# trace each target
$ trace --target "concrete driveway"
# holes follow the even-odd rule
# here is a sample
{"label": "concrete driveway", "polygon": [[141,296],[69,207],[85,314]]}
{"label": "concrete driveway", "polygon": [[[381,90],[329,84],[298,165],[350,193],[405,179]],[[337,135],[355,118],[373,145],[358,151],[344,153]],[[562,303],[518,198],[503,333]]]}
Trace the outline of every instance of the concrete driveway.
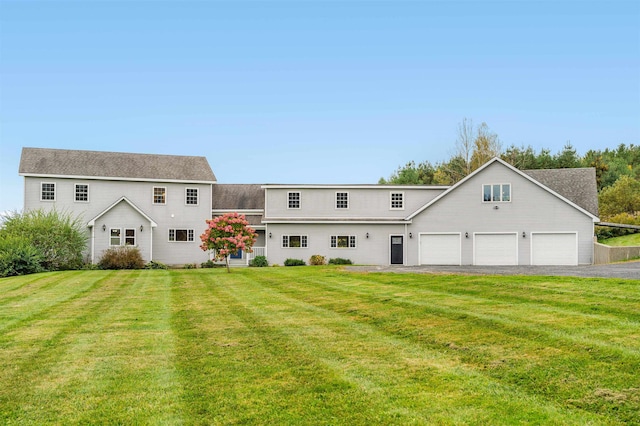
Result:
{"label": "concrete driveway", "polygon": [[629,262],[601,265],[563,266],[348,266],[347,270],[367,272],[423,273],[430,274],[444,273],[478,275],[523,275],[556,276],[596,277],[609,278],[618,278],[640,280],[640,261]]}

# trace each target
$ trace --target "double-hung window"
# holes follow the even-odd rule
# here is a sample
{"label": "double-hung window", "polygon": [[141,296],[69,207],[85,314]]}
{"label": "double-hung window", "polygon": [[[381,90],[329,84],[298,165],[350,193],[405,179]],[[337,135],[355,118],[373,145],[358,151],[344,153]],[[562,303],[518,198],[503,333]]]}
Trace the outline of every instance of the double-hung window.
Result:
{"label": "double-hung window", "polygon": [[483,202],[511,202],[511,184],[483,184]]}
{"label": "double-hung window", "polygon": [[282,248],[308,248],[308,237],[305,235],[282,235]]}
{"label": "double-hung window", "polygon": [[336,192],[336,209],[348,209],[349,205],[349,193],[347,192]]}
{"label": "double-hung window", "polygon": [[130,246],[135,246],[136,244],[136,230],[132,228],[130,229],[125,229],[125,245]]}
{"label": "double-hung window", "polygon": [[153,204],[160,205],[162,205],[166,204],[166,187],[153,187]]}
{"label": "double-hung window", "polygon": [[198,188],[186,188],[185,193],[185,204],[188,205],[198,205]]}
{"label": "double-hung window", "polygon": [[288,209],[300,209],[301,205],[301,193],[299,192],[288,192]]}
{"label": "double-hung window", "polygon": [[121,244],[121,235],[122,237],[121,229],[117,228],[111,228],[110,231],[110,246],[120,246]]}
{"label": "double-hung window", "polygon": [[89,200],[89,185],[87,184],[75,184],[74,187],[74,196],[75,202],[88,202]]}
{"label": "double-hung window", "polygon": [[356,235],[336,235],[330,237],[330,248],[356,248]]}
{"label": "double-hung window", "polygon": [[56,199],[56,184],[53,182],[44,182],[42,183],[41,184],[41,201],[55,201]]}
{"label": "double-hung window", "polygon": [[110,246],[119,246],[123,245],[130,246],[136,246],[136,230],[133,228],[125,228],[123,235],[123,230],[119,228],[110,228],[110,240],[109,242]]}
{"label": "double-hung window", "polygon": [[168,229],[168,238],[169,242],[190,242],[194,241],[194,229]]}
{"label": "double-hung window", "polygon": [[402,192],[391,192],[390,195],[390,208],[393,210],[403,210],[404,208],[404,193]]}

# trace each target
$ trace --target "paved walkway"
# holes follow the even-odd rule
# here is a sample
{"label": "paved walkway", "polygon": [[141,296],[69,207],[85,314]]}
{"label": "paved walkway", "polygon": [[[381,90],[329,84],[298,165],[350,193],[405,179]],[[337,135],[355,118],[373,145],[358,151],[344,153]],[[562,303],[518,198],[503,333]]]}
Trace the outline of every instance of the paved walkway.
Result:
{"label": "paved walkway", "polygon": [[597,277],[610,278],[619,278],[640,280],[640,261],[629,262],[601,265],[566,266],[347,266],[347,270],[367,272],[421,273],[430,274],[448,273],[453,274],[486,275],[524,275],[557,276]]}

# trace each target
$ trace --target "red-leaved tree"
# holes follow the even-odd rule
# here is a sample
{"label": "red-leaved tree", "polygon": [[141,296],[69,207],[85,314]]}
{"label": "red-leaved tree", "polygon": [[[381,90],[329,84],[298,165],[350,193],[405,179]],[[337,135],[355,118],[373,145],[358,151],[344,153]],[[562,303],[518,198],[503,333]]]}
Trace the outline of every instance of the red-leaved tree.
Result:
{"label": "red-leaved tree", "polygon": [[249,225],[244,215],[236,213],[227,213],[210,220],[206,220],[208,227],[200,237],[202,242],[200,246],[203,251],[213,250],[215,259],[218,260],[226,259],[227,272],[230,272],[229,263],[229,256],[238,254],[241,249],[247,252],[252,252],[252,248],[258,235],[255,232]]}

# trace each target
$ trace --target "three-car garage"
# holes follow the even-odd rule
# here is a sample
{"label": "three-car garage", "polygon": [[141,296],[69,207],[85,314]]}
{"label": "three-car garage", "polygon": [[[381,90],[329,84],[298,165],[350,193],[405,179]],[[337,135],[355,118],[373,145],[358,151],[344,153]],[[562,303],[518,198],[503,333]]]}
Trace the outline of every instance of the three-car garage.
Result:
{"label": "three-car garage", "polygon": [[[421,265],[462,265],[463,240],[472,238],[473,265],[516,265],[521,264],[542,265],[578,265],[578,237],[577,232],[533,232],[521,235],[517,232],[478,232],[473,234],[456,232],[419,233],[419,260]],[[528,250],[530,254],[530,262],[519,261],[519,253],[523,250]]]}

